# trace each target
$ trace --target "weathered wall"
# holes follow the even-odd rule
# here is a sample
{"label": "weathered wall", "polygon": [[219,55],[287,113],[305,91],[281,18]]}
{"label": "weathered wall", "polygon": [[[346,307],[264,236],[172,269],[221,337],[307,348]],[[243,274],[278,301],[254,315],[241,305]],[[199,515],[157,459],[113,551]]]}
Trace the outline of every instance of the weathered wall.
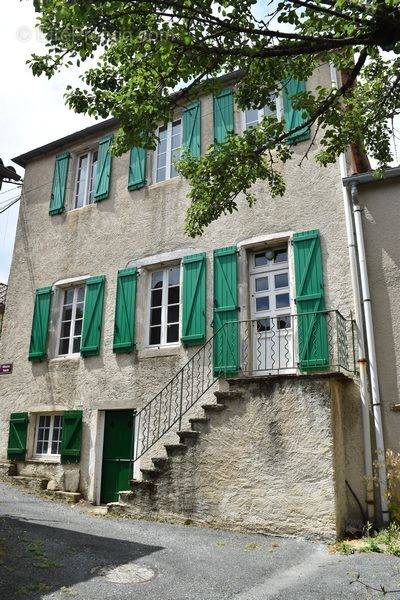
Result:
{"label": "weathered wall", "polygon": [[[5,458],[9,415],[12,411],[29,411],[43,405],[50,411],[54,405],[84,410],[82,477],[83,491],[87,491],[89,478],[88,456],[96,435],[90,428],[93,410],[104,408],[140,408],[172,377],[189,356],[183,348],[146,352],[138,318],[137,352],[127,355],[115,355],[112,351],[113,327],[117,270],[141,258],[178,250],[207,252],[207,332],[212,333],[212,250],[256,236],[319,228],[321,233],[325,278],[326,305],[347,312],[352,305],[339,169],[336,165],[321,169],[313,160],[318,147],[312,146],[308,159],[298,165],[308,146],[308,141],[295,146],[294,159],[281,167],[288,186],[283,198],[271,199],[262,181],[253,186],[258,201],[251,210],[240,198],[239,212],[221,218],[210,226],[201,238],[190,239],[184,232],[187,184],[181,178],[150,185],[133,193],[127,190],[128,154],[113,160],[110,199],[51,218],[48,213],[54,162],[54,156],[45,156],[32,162],[26,169],[25,182],[10,279],[5,320],[0,349],[0,360],[14,363],[13,374],[0,379],[2,406],[0,428],[0,456]],[[88,275],[106,275],[104,322],[100,356],[88,358],[52,358],[38,365],[27,361],[35,289],[66,278]],[[204,150],[212,141],[212,99],[206,96],[202,101],[202,146]],[[308,83],[312,87],[330,81],[328,65],[318,70]],[[138,315],[142,314],[145,291],[145,278],[138,278]],[[90,140],[83,140],[81,144],[67,150],[77,152],[84,149]],[[70,169],[68,192],[71,202],[73,169]],[[240,116],[237,112],[236,119],[239,126]]]}
{"label": "weathered wall", "polygon": [[348,417],[348,393],[355,384],[340,377],[313,376],[296,378],[277,377],[250,382],[235,380],[229,389],[242,391],[242,399],[226,401],[226,409],[219,413],[212,413],[209,424],[201,428],[198,441],[183,454],[171,457],[168,468],[156,480],[155,492],[143,500],[133,497],[128,509],[134,513],[154,512],[171,517],[188,518],[218,526],[233,527],[284,534],[300,534],[331,539],[342,532],[348,519],[354,515],[348,500],[345,487],[346,469],[343,446],[345,421]]}
{"label": "weathered wall", "polygon": [[373,184],[359,186],[359,199],[363,210],[363,222],[374,326],[379,375],[385,443],[387,447],[400,453],[400,413],[392,411],[392,407],[400,402],[399,392],[400,380],[400,304],[399,300],[400,280],[400,243],[399,239],[400,223],[399,197],[400,191],[400,181],[396,179],[387,181],[379,181]]}

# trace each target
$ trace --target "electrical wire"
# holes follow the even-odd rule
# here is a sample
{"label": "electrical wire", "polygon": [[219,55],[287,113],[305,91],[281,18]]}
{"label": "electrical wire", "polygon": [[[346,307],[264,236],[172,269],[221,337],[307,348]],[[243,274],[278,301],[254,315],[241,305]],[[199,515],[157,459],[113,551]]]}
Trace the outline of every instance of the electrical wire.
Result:
{"label": "electrical wire", "polygon": [[8,205],[3,208],[0,208],[0,214],[1,214],[7,210],[13,205],[21,199],[21,196],[17,196],[19,197],[14,198]]}

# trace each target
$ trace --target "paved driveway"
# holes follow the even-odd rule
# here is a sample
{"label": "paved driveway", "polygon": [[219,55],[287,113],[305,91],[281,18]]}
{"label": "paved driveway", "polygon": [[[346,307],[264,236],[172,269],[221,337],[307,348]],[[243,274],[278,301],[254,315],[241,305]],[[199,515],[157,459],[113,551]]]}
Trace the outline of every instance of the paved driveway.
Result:
{"label": "paved driveway", "polygon": [[[0,482],[0,598],[6,600],[30,598],[35,599],[62,599],[73,598],[84,600],[130,599],[141,600],[253,600],[282,599],[299,600],[318,599],[325,600],[382,597],[377,593],[369,591],[359,583],[351,584],[357,573],[366,584],[375,586],[400,587],[400,559],[392,556],[362,554],[350,556],[331,555],[323,545],[298,539],[284,539],[271,536],[249,535],[174,525],[102,517],[85,514],[77,507],[64,506],[51,501],[40,499]],[[392,594],[389,598],[400,598],[400,594]]]}

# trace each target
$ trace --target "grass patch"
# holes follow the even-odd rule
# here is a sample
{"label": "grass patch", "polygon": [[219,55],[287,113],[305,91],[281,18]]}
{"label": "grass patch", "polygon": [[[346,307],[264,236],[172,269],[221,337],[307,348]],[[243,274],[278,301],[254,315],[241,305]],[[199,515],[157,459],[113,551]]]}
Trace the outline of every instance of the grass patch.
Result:
{"label": "grass patch", "polygon": [[400,556],[400,525],[392,522],[388,527],[378,532],[373,532],[370,524],[366,528],[366,534],[359,539],[352,540],[348,539],[337,542],[331,546],[332,552],[348,555],[356,553],[382,553],[391,554],[396,556]]}
{"label": "grass patch", "polygon": [[254,543],[256,542],[252,542],[245,545],[245,551],[252,551],[257,550],[260,548],[260,544]]}

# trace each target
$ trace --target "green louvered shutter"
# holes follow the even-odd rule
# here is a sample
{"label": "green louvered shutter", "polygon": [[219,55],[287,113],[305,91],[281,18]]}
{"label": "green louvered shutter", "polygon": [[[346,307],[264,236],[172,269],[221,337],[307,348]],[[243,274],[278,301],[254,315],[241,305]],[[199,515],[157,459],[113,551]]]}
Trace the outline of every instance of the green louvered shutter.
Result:
{"label": "green louvered shutter", "polygon": [[205,343],[206,329],[206,253],[202,253],[183,257],[183,303],[182,326],[182,342],[185,346],[194,345],[199,345]]}
{"label": "green louvered shutter", "polygon": [[84,311],[83,328],[80,352],[82,356],[91,356],[100,354],[100,346],[103,312],[104,290],[105,280],[105,276],[96,276],[86,280],[85,304]]}
{"label": "green louvered shutter", "polygon": [[183,147],[189,150],[192,156],[198,158],[201,154],[201,105],[199,100],[184,107],[183,112]]}
{"label": "green louvered shutter", "polygon": [[10,415],[9,426],[9,432],[7,454],[8,459],[24,460],[26,452],[27,431],[28,423],[28,413],[22,412],[24,413],[13,413]]}
{"label": "green louvered shutter", "polygon": [[32,361],[45,359],[47,351],[47,343],[51,303],[52,291],[52,287],[46,287],[36,289],[34,309],[32,324],[29,353],[28,358]]}
{"label": "green louvered shutter", "polygon": [[130,268],[118,271],[116,303],[115,312],[113,351],[116,353],[130,352],[134,349],[135,341],[135,311],[137,283],[137,268]]}
{"label": "green louvered shutter", "polygon": [[144,148],[137,147],[133,147],[130,152],[129,168],[128,187],[130,191],[138,189],[146,185],[146,169],[147,153]]}
{"label": "green louvered shutter", "polygon": [[61,463],[75,462],[79,462],[81,453],[82,421],[82,411],[76,410],[78,411],[67,411],[63,414],[62,423],[61,446]]}
{"label": "green louvered shutter", "polygon": [[298,322],[299,366],[302,371],[317,370],[329,366],[329,352],[327,326],[327,319],[325,311],[323,273],[320,238],[318,229],[294,234],[293,240],[296,286],[296,311],[298,315]]}
{"label": "green louvered shutter", "polygon": [[54,215],[62,213],[64,210],[66,192],[70,157],[70,153],[67,152],[56,156],[53,178],[52,189],[49,208],[49,214]]}
{"label": "green louvered shutter", "polygon": [[[235,373],[239,370],[238,337],[238,303],[237,280],[237,251],[236,246],[233,246],[214,250],[214,308],[213,315],[215,336],[214,341],[214,374]],[[225,322],[229,324],[224,326]]]}
{"label": "green louvered shutter", "polygon": [[94,192],[94,200],[97,202],[108,198],[109,194],[110,186],[111,172],[112,156],[110,152],[110,148],[113,140],[113,135],[107,135],[100,139],[98,150],[98,158],[95,183]]}
{"label": "green louvered shutter", "polygon": [[214,96],[213,105],[214,133],[214,143],[222,143],[227,139],[228,135],[234,132],[234,113],[233,94],[232,89],[229,88],[224,90],[217,95]]}
{"label": "green louvered shutter", "polygon": [[[289,78],[283,85],[283,102],[285,126],[285,132],[288,132],[301,125],[307,120],[307,116],[305,115],[303,110],[294,110],[290,99],[298,93],[305,91],[305,81],[297,80],[293,78]],[[286,142],[291,144],[305,140],[310,139],[310,131],[309,127],[305,127],[287,138]]]}

